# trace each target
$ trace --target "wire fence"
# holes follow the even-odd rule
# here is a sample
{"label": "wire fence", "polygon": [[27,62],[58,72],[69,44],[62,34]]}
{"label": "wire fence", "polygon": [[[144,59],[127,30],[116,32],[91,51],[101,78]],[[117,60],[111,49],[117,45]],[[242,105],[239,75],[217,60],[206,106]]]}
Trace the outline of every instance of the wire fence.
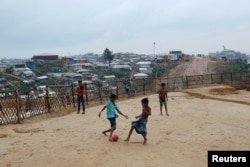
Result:
{"label": "wire fence", "polygon": [[[86,107],[101,104],[108,100],[111,93],[116,94],[118,99],[155,93],[160,89],[160,84],[165,83],[169,92],[177,91],[183,89],[199,87],[216,84],[230,85],[238,89],[243,89],[250,85],[250,70],[245,72],[224,73],[216,74],[211,74],[191,76],[186,76],[166,78],[153,78],[133,79],[128,81],[122,80],[117,80],[106,82],[85,83],[85,101]],[[76,90],[75,86],[56,85],[58,86],[46,86],[46,88],[42,90],[34,90],[28,94],[24,95],[19,95],[19,88],[17,88],[12,91],[5,92],[0,92],[0,125],[4,125],[14,123],[20,123],[21,120],[31,118],[35,116],[41,115],[54,112],[59,112],[66,109],[76,108],[77,105]],[[125,82],[129,82],[130,87],[128,92],[126,89]]]}

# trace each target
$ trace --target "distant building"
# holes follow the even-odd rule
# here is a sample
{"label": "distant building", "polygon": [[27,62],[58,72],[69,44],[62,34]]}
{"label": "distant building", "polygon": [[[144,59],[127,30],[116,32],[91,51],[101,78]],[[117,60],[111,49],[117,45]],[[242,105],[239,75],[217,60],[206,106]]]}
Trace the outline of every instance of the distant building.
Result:
{"label": "distant building", "polygon": [[19,75],[18,76],[26,79],[30,79],[36,76],[35,75],[32,71],[26,70],[28,71],[20,71]]}
{"label": "distant building", "polygon": [[7,70],[7,65],[3,64],[0,64],[0,72],[5,72],[6,68]]}
{"label": "distant building", "polygon": [[142,73],[136,73],[138,74],[134,74],[133,77],[136,79],[140,79],[149,77],[148,76],[148,74]]}
{"label": "distant building", "polygon": [[141,62],[137,62],[136,65],[138,68],[140,73],[152,73],[153,69],[151,66],[151,61],[139,61]]}
{"label": "distant building", "polygon": [[115,78],[115,75],[104,75],[104,77],[103,77],[105,81],[109,81],[107,82],[115,80],[116,76]]}
{"label": "distant building", "polygon": [[119,72],[117,71],[122,72],[130,72],[131,71],[131,67],[128,65],[121,65],[117,64],[119,65],[114,65],[111,67],[113,71],[116,71]]}
{"label": "distant building", "polygon": [[64,73],[65,72],[64,68],[58,67],[51,67],[51,72],[54,73]]}
{"label": "distant building", "polygon": [[66,72],[68,73],[64,73],[62,76],[63,78],[67,80],[68,84],[69,85],[73,85],[71,84],[76,85],[77,85],[79,80],[82,80],[83,79],[82,74],[78,73],[74,73]]}
{"label": "distant building", "polygon": [[[31,69],[28,68],[26,67],[26,68],[15,68],[13,69],[13,74],[17,76],[23,75],[23,76],[26,75],[25,73],[21,74],[22,72],[25,72],[28,71],[27,75],[29,75],[28,73],[32,73]],[[23,74],[24,74],[24,75]]]}
{"label": "distant building", "polygon": [[0,85],[1,87],[7,84],[7,80],[4,78],[0,78]]}
{"label": "distant building", "polygon": [[182,51],[177,50],[173,50],[169,52],[169,60],[171,61],[175,61],[179,60],[179,57],[180,59],[183,54]]}
{"label": "distant building", "polygon": [[247,61],[247,55],[243,53],[234,51],[234,50],[227,49],[224,45],[223,47],[223,50],[220,52],[213,53],[209,53],[209,56],[219,58],[217,59],[221,59],[228,62],[237,62],[238,59],[239,61],[239,59],[243,61],[243,62],[246,61]]}
{"label": "distant building", "polygon": [[37,60],[50,61],[59,60],[59,56],[54,54],[47,53],[43,53],[43,54],[34,55],[32,59],[33,60]]}
{"label": "distant building", "polygon": [[36,77],[35,80],[37,82],[42,83],[46,83],[48,80],[48,76],[43,75],[45,76]]}
{"label": "distant building", "polygon": [[32,61],[27,61],[26,64],[28,67],[29,68],[32,70],[35,70],[36,68],[36,63]]}

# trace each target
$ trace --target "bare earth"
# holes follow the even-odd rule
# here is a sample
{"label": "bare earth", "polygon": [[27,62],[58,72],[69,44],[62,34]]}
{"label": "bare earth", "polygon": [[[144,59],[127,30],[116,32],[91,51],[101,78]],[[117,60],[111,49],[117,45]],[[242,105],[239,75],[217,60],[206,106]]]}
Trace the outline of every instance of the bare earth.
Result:
{"label": "bare earth", "polygon": [[88,108],[85,115],[73,113],[63,116],[46,119],[37,118],[26,121],[22,124],[9,125],[0,127],[0,166],[3,167],[66,167],[77,166],[92,167],[96,166],[107,167],[113,166],[118,167],[163,167],[167,166],[174,167],[207,167],[207,150],[250,150],[250,92],[245,90],[238,91],[226,86],[210,87],[185,90],[188,93],[182,92],[169,92],[168,106],[170,117],[160,115],[157,94],[147,95],[149,99],[153,114],[149,119],[148,125],[148,141],[146,145],[142,144],[144,138],[134,132],[129,142],[124,142],[130,128],[130,124],[141,111],[141,106],[140,101],[142,97],[129,99],[116,102],[123,113],[128,115],[129,119],[119,116],[115,133],[119,135],[119,142],[109,142],[108,137],[100,133],[110,127],[109,123],[105,117],[104,111],[101,118],[97,116],[103,105]]}

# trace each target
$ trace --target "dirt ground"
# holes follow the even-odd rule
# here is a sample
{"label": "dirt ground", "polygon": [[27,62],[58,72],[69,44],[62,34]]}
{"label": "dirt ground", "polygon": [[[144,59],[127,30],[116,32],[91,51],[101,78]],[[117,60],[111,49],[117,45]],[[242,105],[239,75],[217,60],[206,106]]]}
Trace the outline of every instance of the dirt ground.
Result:
{"label": "dirt ground", "polygon": [[120,167],[135,167],[139,166],[148,167],[163,167],[167,166],[176,167],[207,167],[207,150],[250,150],[250,91],[242,90],[239,91],[227,86],[212,86],[204,88],[189,89],[184,92],[170,92],[168,103],[169,117],[165,115],[160,115],[158,99],[156,94],[148,95],[152,112],[147,125],[148,135],[148,141],[146,145],[142,144],[143,140],[142,136],[135,133],[133,133],[129,142],[124,141],[128,134],[131,122],[141,111],[141,106],[140,101],[142,97],[129,99],[116,102],[123,113],[129,115],[129,120],[121,116],[117,119],[117,130],[114,132],[120,136],[118,142],[109,142],[107,137],[100,132],[109,128],[109,123],[105,117],[105,112],[103,112],[101,118],[98,118],[98,113],[104,105],[88,107],[85,115],[73,113],[47,119],[37,117],[19,124],[8,125],[0,127],[0,167],[27,167],[31,166],[42,167],[64,167],[79,166],[90,167],[97,166],[108,167],[113,166]]}
{"label": "dirt ground", "polygon": [[171,77],[188,76],[199,75],[215,73],[218,71],[218,67],[222,66],[226,63],[220,60],[213,59],[209,57],[188,57],[185,59],[189,61],[180,61],[178,65],[174,68],[167,72],[163,77]]}

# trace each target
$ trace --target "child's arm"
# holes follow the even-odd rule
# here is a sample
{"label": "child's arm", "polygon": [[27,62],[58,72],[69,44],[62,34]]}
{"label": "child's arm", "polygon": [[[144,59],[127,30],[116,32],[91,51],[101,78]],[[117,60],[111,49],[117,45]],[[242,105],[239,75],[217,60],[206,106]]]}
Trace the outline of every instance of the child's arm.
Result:
{"label": "child's arm", "polygon": [[124,116],[126,119],[130,118],[126,115],[124,115],[117,107],[117,111],[120,115]]}
{"label": "child's arm", "polygon": [[105,105],[99,113],[98,116],[100,117],[101,116],[101,112],[105,110],[106,108],[106,107]]}
{"label": "child's arm", "polygon": [[151,115],[151,108],[149,107],[144,109],[143,108],[143,113],[140,115]]}
{"label": "child's arm", "polygon": [[147,114],[150,115],[151,115],[151,108],[149,107],[147,111]]}
{"label": "child's arm", "polygon": [[135,117],[137,119],[143,115],[141,114]]}

